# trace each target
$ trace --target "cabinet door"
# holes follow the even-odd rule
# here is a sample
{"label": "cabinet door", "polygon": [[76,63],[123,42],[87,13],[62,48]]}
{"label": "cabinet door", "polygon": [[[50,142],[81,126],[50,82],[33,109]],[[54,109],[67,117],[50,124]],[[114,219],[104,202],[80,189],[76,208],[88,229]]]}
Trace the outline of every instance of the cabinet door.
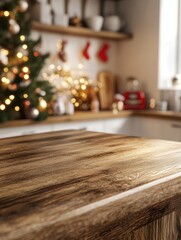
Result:
{"label": "cabinet door", "polygon": [[131,121],[132,123],[132,118],[120,118],[118,119],[112,119],[106,120],[104,121],[104,125],[105,133],[122,134],[128,135],[132,135],[132,126]]}
{"label": "cabinet door", "polygon": [[83,121],[81,122],[74,122],[64,123],[60,123],[52,124],[52,127],[53,131],[65,130],[69,130],[73,129],[78,130],[83,130],[99,132],[103,132],[104,130],[104,125],[102,121]]}
{"label": "cabinet door", "polygon": [[148,138],[159,139],[175,141],[180,141],[181,139],[181,123],[180,125],[178,121],[173,121],[155,118],[139,117],[134,117],[133,120],[133,135],[136,136]]}
{"label": "cabinet door", "polygon": [[152,118],[140,117],[135,117],[133,118],[132,127],[132,135],[135,136],[149,138],[161,139],[161,131],[160,126],[161,128],[161,124],[159,119]]}
{"label": "cabinet door", "polygon": [[179,121],[162,120],[161,129],[161,139],[175,141],[181,141],[181,123],[179,123]]}
{"label": "cabinet door", "polygon": [[28,135],[41,133],[48,132],[52,131],[51,125],[50,124],[46,125],[41,125],[37,124],[39,125],[33,125],[24,127],[20,127],[8,128],[0,129],[0,138],[2,138],[18,136]]}
{"label": "cabinet door", "polygon": [[92,121],[86,122],[87,127],[86,128],[87,131],[100,132],[104,132],[105,131],[104,126],[104,121],[98,120],[100,121]]}

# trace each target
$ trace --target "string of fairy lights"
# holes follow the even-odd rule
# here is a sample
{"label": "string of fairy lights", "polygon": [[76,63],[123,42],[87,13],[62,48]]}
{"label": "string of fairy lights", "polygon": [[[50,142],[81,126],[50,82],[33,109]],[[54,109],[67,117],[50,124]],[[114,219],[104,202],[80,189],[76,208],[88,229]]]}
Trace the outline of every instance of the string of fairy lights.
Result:
{"label": "string of fairy lights", "polygon": [[[15,75],[19,73],[20,78],[21,76],[22,81],[19,86],[26,86],[31,83],[30,82],[29,77],[30,79],[30,71],[28,67],[29,66],[24,66],[19,70],[18,66],[11,67],[15,64],[20,64],[23,62],[25,63],[29,61],[27,54],[19,49],[15,57],[10,63],[8,56],[9,56],[9,50],[2,48],[0,51],[1,59],[3,58],[5,62],[1,62],[6,66],[3,68],[3,72],[0,79],[3,87],[8,89],[11,90],[16,90],[18,86],[16,85],[18,84],[10,84],[13,82]],[[6,106],[9,106],[15,98],[15,96],[10,94],[9,98],[5,99],[5,101],[0,103],[0,110],[2,111],[6,110]],[[24,43],[26,39],[27,38],[23,35],[20,36],[20,40],[22,43],[22,48],[23,50],[27,50],[28,48],[27,44]],[[15,105],[14,110],[16,111],[20,111],[20,107]],[[23,96],[26,100],[28,98],[28,94],[25,93]],[[6,12],[6,16],[10,16],[7,14]],[[3,57],[1,56],[4,55]]]}
{"label": "string of fairy lights", "polygon": [[[9,50],[7,49],[1,48],[0,51],[0,60],[5,67],[4,66],[3,73],[1,79],[2,85],[4,88],[9,87],[10,87],[10,90],[16,90],[16,86],[14,85],[9,85],[14,78],[14,75],[18,73],[18,69],[17,67],[13,67],[12,70],[10,70],[11,66],[7,67],[7,66],[9,63],[9,57],[8,59],[9,54]],[[15,14],[14,12],[4,11],[0,11],[0,16],[9,17],[9,25],[10,25],[9,29],[11,33],[18,33],[20,29],[19,25],[18,25],[14,19],[15,18]],[[5,102],[0,103],[0,110],[2,111],[6,110],[6,106],[9,106],[15,98],[15,96],[14,95],[10,95],[8,99],[7,97],[4,101]],[[26,66],[24,66],[20,75],[20,76],[24,78],[24,80],[28,80],[29,78],[29,68]],[[26,62],[28,61],[28,57],[24,55],[23,54],[21,51],[18,51],[16,55],[17,59],[16,59],[16,63],[18,58],[19,61],[20,59]],[[26,40],[26,37],[23,35],[22,36],[21,34],[20,39],[22,43]],[[22,49],[27,50],[28,46],[26,44],[22,44]],[[19,111],[20,109],[20,107],[19,106],[15,106],[15,111]],[[24,9],[25,11],[26,9],[27,5]]]}
{"label": "string of fairy lights", "polygon": [[[19,35],[19,39],[21,43],[17,50],[16,54],[12,57],[8,49],[4,48],[5,47],[0,46],[0,63],[3,67],[2,73],[0,77],[0,80],[2,88],[7,89],[11,91],[16,91],[20,87],[25,87],[29,86],[31,82],[30,75],[30,70],[26,63],[29,61],[28,54],[28,49],[27,40],[25,35]],[[26,0],[20,0],[18,6],[12,11],[0,11],[0,17],[8,18],[9,24],[9,28],[8,30],[11,35],[18,34],[20,30],[20,27],[16,21],[16,13],[19,12],[24,13],[28,8],[28,4]],[[0,100],[0,111],[5,111],[7,107],[9,107],[15,100],[16,96],[12,94],[1,102]],[[39,107],[35,114],[38,115],[39,111],[43,110],[47,108],[47,102],[42,98],[46,93],[40,89],[35,89],[40,92],[39,103]],[[26,108],[30,105],[30,101],[28,99],[28,93],[23,93],[23,97]],[[18,74],[21,80],[18,84],[13,82],[13,81]],[[21,107],[17,105],[18,106],[14,106],[14,111],[19,112]],[[35,50],[33,53],[34,57],[39,57],[39,52]]]}
{"label": "string of fairy lights", "polygon": [[42,73],[43,78],[49,81],[56,89],[57,93],[65,93],[69,96],[71,101],[76,109],[80,109],[80,105],[82,107],[81,110],[86,110],[86,104],[88,100],[90,93],[91,82],[89,78],[84,72],[83,70],[84,66],[81,62],[78,65],[78,73],[73,72],[75,71],[70,70],[65,67],[59,65],[51,64],[49,65],[48,69]]}
{"label": "string of fairy lights", "polygon": [[[42,73],[43,79],[49,81],[55,88],[58,92],[62,92],[66,93],[76,109],[81,110],[87,110],[90,99],[90,92],[92,84],[88,76],[84,73],[83,69],[84,67],[82,63],[78,63],[78,74],[59,65],[50,64],[46,70]],[[28,66],[29,57],[28,37],[22,34],[19,37],[20,45],[15,52],[15,55],[12,56],[10,50],[0,46],[0,62],[3,66],[3,70],[0,79],[0,83],[3,88],[11,91],[12,92],[17,90],[20,88],[24,88],[28,87],[31,83],[31,74],[30,70]],[[18,34],[20,30],[20,27],[16,21],[16,12],[24,12],[28,9],[28,4],[26,0],[19,0],[19,6],[12,11],[0,11],[0,17],[2,16],[8,18],[9,24],[9,28],[8,30],[11,35]],[[47,93],[42,90],[36,87],[35,91],[39,97],[38,98],[38,106],[34,110],[32,119],[38,116],[39,112],[47,108],[48,104],[44,98]],[[17,105],[15,106],[14,102],[16,102],[16,94],[11,94],[4,99],[0,101],[0,111],[5,111],[8,107],[12,106],[16,112],[20,111],[21,106]],[[25,109],[26,108],[30,107],[30,100],[28,93],[24,92],[22,96],[24,105]],[[35,50],[33,54],[35,58],[39,56],[39,52]],[[17,75],[21,80],[21,81],[15,83],[14,80]]]}

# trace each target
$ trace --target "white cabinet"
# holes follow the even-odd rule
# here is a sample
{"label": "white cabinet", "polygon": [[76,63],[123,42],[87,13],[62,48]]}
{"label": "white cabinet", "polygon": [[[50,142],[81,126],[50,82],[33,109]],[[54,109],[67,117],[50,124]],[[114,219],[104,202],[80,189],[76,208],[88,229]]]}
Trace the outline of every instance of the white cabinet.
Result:
{"label": "white cabinet", "polygon": [[78,122],[75,121],[63,123],[56,123],[41,125],[42,124],[28,126],[24,127],[4,128],[5,129],[0,128],[0,138],[4,138],[8,137],[19,136],[35,134],[53,131],[69,130],[73,129],[78,130],[83,130],[99,132],[104,132],[104,121],[100,120],[95,120],[97,121],[82,121]]}
{"label": "white cabinet", "polygon": [[105,132],[105,130],[104,121],[102,120],[98,120],[100,121],[91,121],[87,122],[87,126],[86,129],[87,131],[100,132]]}
{"label": "white cabinet", "polygon": [[104,120],[104,132],[107,133],[119,134],[132,135],[132,123],[131,125],[132,118],[125,118],[127,117],[123,118],[113,119]]}
{"label": "white cabinet", "polygon": [[159,139],[160,137],[160,124],[161,126],[159,119],[155,118],[134,117],[132,120],[132,135],[135,136],[143,137],[154,138]]}
{"label": "white cabinet", "polygon": [[177,121],[173,121],[165,119],[152,118],[144,117],[134,117],[132,123],[132,135],[135,136],[143,137],[148,138],[162,139],[165,140],[177,141],[181,141],[181,124]]}
{"label": "white cabinet", "polygon": [[160,129],[161,129],[160,136],[161,134],[161,139],[175,141],[181,141],[181,123],[180,123],[177,121],[160,120],[162,121]]}
{"label": "white cabinet", "polygon": [[99,132],[104,132],[104,125],[103,121],[99,120],[95,120],[97,121],[88,121],[72,122],[74,121],[67,123],[60,123],[52,124],[52,130],[55,131],[66,130],[70,129],[83,130]]}
{"label": "white cabinet", "polygon": [[74,129],[81,130],[79,129],[90,131],[98,132],[102,132],[116,134],[120,134],[131,135],[132,131],[131,119],[129,118],[119,118],[115,119],[99,120],[85,121],[79,122],[61,123],[57,123],[52,126],[53,131],[66,130],[70,129]]}
{"label": "white cabinet", "polygon": [[48,124],[46,125],[34,125],[21,127],[5,128],[4,129],[0,128],[0,138],[4,138],[8,137],[19,136],[35,134],[46,132],[48,132],[52,131],[52,126]]}
{"label": "white cabinet", "polygon": [[148,138],[168,140],[175,141],[181,141],[181,123],[178,121],[174,121],[163,119],[147,117],[122,117],[122,118],[98,120],[82,121],[75,121],[55,123],[45,124],[36,124],[29,126],[9,128],[3,128],[5,129],[0,128],[0,138],[27,135],[53,131],[68,130],[73,129],[80,130],[84,130],[98,132],[102,132],[116,134],[121,134],[125,135],[143,137]]}

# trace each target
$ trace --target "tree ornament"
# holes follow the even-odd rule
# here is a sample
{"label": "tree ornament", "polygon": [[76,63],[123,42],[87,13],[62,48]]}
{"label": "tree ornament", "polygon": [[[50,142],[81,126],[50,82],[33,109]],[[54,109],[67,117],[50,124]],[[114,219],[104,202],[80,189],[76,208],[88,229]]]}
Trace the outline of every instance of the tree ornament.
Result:
{"label": "tree ornament", "polygon": [[8,80],[10,79],[5,78],[7,77],[3,77],[0,79],[1,87],[1,88],[5,89],[9,88],[10,81]]}
{"label": "tree ornament", "polygon": [[33,57],[37,57],[41,54],[37,51],[34,51],[33,55],[35,56]]}
{"label": "tree ornament", "polygon": [[9,22],[9,29],[10,33],[15,34],[16,34],[20,31],[20,27],[14,19],[10,19]]}
{"label": "tree ornament", "polygon": [[14,67],[13,66],[12,71],[14,74],[18,74],[19,72],[19,71],[18,67]]}
{"label": "tree ornament", "polygon": [[107,62],[108,60],[107,52],[109,48],[110,47],[108,43],[104,43],[101,47],[101,48],[98,53],[98,58],[103,62]]}
{"label": "tree ornament", "polygon": [[31,107],[26,110],[26,114],[27,118],[34,120],[37,119],[40,113],[38,109],[34,107]]}
{"label": "tree ornament", "polygon": [[10,84],[8,85],[8,89],[11,91],[16,91],[18,88],[17,84],[15,82],[14,84]]}
{"label": "tree ornament", "polygon": [[20,53],[23,55],[21,56],[27,56],[28,54],[28,49],[24,49],[23,46],[19,46],[21,47],[18,47],[17,52],[17,54]]}
{"label": "tree ornament", "polygon": [[20,81],[19,86],[23,88],[27,87],[31,84],[31,80],[25,80],[21,82]]}
{"label": "tree ornament", "polygon": [[0,64],[7,65],[8,63],[8,55],[7,57],[8,53],[7,55],[7,50],[3,49],[0,49]]}
{"label": "tree ornament", "polygon": [[28,8],[28,2],[24,0],[20,0],[19,2],[19,6],[17,7],[17,11],[22,12],[22,13],[26,11]]}
{"label": "tree ornament", "polygon": [[61,40],[60,40],[57,45],[58,45],[58,55],[59,59],[63,62],[66,62],[67,60],[67,56],[65,51],[65,47],[67,43],[67,41]]}
{"label": "tree ornament", "polygon": [[82,53],[83,57],[88,60],[90,59],[90,55],[89,55],[88,51],[91,45],[89,41],[86,43],[86,45],[83,50]]}
{"label": "tree ornament", "polygon": [[12,71],[8,71],[8,72],[3,74],[2,76],[5,76],[8,80],[9,78],[10,83],[13,82],[13,81],[15,77],[15,75]]}
{"label": "tree ornament", "polygon": [[39,88],[38,87],[35,91],[36,93],[43,97],[46,96],[46,92],[43,90]]}
{"label": "tree ornament", "polygon": [[22,103],[24,103],[24,107],[27,109],[30,105],[31,104],[29,100],[26,100]]}
{"label": "tree ornament", "polygon": [[42,90],[40,93],[40,96],[44,97],[45,95],[46,97],[46,92]]}
{"label": "tree ornament", "polygon": [[47,108],[47,103],[41,96],[39,99],[39,110],[41,111],[45,111]]}

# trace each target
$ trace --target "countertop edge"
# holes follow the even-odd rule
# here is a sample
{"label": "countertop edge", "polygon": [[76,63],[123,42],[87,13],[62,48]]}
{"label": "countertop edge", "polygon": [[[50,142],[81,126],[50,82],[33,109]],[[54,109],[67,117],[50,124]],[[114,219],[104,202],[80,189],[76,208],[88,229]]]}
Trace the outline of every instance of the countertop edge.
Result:
{"label": "countertop edge", "polygon": [[111,119],[115,119],[119,118],[135,116],[140,117],[146,117],[157,118],[167,120],[180,121],[181,119],[181,113],[177,112],[169,111],[162,112],[164,111],[158,111],[140,110],[138,111],[126,110],[118,113],[119,114],[114,114],[110,111],[101,111],[96,113],[90,112],[77,112],[73,115],[56,116],[52,116],[48,117],[49,118],[44,121],[34,121],[26,119],[24,120],[17,120],[9,121],[4,123],[0,123],[0,129],[5,128],[12,128],[16,127],[33,126],[44,125],[53,124],[64,123],[82,121],[91,121]]}
{"label": "countertop edge", "polygon": [[[82,237],[90,236],[94,239],[100,239],[99,236],[104,238],[103,234],[110,239],[115,239],[116,240],[118,235],[124,235],[129,233],[145,225],[157,220],[162,217],[176,210],[181,210],[181,191],[176,193],[175,188],[176,186],[181,184],[181,177],[177,177],[176,179],[171,180],[166,183],[162,183],[147,189],[143,192],[141,191],[133,196],[131,195],[128,197],[111,202],[106,205],[98,207],[89,212],[90,223],[88,225],[86,229],[83,227],[78,228],[82,230],[79,234],[76,239],[81,236]],[[85,211],[82,215],[78,215],[67,220],[66,219],[62,219],[60,223],[61,228],[61,222],[65,225],[70,226],[75,226],[74,231],[66,231],[62,232],[62,236],[66,236],[67,238],[71,238],[75,237],[75,233],[78,226],[76,225],[80,225],[84,226],[86,221],[88,212]],[[173,194],[171,198],[166,197],[171,194]],[[91,231],[96,227],[96,232]],[[158,195],[159,189],[162,194]],[[141,207],[140,208],[140,203],[144,202]],[[150,193],[153,196],[150,199]],[[117,227],[119,222],[119,228]],[[107,217],[105,220],[105,215]]]}
{"label": "countertop edge", "polygon": [[[156,185],[143,191],[134,194],[127,197],[110,202],[108,201],[106,204],[100,205],[96,202],[89,205],[97,204],[97,207],[91,207],[88,205],[84,206],[80,209],[76,209],[60,216],[59,219],[55,219],[49,222],[45,222],[44,225],[36,226],[18,231],[13,233],[18,239],[22,239],[26,236],[27,239],[31,239],[32,236],[36,236],[39,234],[49,236],[46,234],[53,234],[53,236],[59,236],[59,238],[70,239],[86,239],[87,235],[91,239],[104,239],[104,237],[109,237],[109,239],[116,240],[118,235],[122,236],[129,233],[166,215],[177,210],[181,210],[181,188],[179,192],[175,192],[176,186],[181,185],[181,177],[175,177],[177,178]],[[2,236],[1,240],[12,240],[12,233],[8,236]],[[172,194],[172,197],[167,198],[167,196]],[[162,194],[158,195],[159,190]],[[79,232],[75,230],[79,228]],[[152,198],[149,197],[151,193]]]}

